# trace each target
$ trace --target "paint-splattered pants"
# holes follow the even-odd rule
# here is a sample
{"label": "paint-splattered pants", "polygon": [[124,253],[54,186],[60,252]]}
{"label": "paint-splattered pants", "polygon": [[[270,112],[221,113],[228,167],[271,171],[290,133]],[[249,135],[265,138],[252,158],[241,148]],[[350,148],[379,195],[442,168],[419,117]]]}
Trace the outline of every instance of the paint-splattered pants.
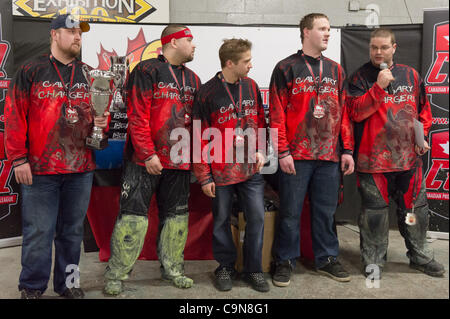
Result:
{"label": "paint-splattered pants", "polygon": [[156,193],[156,199],[159,212],[159,231],[157,241],[157,251],[163,277],[172,278],[184,275],[184,251],[188,230],[188,203],[190,180],[190,171],[164,169],[161,175],[150,175],[145,168],[132,162],[126,162],[122,179],[120,205],[120,210],[111,239],[111,254],[105,275],[107,279],[122,280],[126,279],[142,249],[148,225],[147,215],[152,195]]}
{"label": "paint-splattered pants", "polygon": [[[381,267],[385,264],[387,257],[389,226],[389,207],[390,199],[394,200],[397,205],[398,228],[405,241],[406,246],[408,250],[407,255],[412,262],[422,265],[427,263],[433,259],[433,251],[428,246],[426,239],[429,221],[428,208],[425,186],[422,176],[422,170],[420,165],[417,169],[417,175],[415,176],[416,169],[407,171],[371,174],[367,173],[358,173],[358,187],[362,200],[362,207],[359,219],[361,258],[364,266],[371,264],[375,264]],[[415,225],[406,225],[405,218],[407,213],[411,212],[413,203],[417,222]]]}

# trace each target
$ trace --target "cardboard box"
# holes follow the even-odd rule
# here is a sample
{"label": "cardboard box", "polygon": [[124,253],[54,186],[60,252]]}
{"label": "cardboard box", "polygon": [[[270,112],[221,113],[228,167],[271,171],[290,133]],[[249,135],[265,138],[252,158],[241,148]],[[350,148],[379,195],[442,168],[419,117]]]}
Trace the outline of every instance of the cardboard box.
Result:
{"label": "cardboard box", "polygon": [[[270,272],[270,267],[271,261],[273,260],[272,255],[272,247],[274,238],[275,228],[276,211],[265,211],[264,228],[264,232],[262,252],[262,268],[263,272]],[[234,243],[237,248],[237,259],[235,267],[241,273],[243,269],[243,245],[245,233],[245,228],[246,222],[245,222],[243,213],[239,211],[238,226],[237,228],[235,224],[231,226],[233,238]]]}

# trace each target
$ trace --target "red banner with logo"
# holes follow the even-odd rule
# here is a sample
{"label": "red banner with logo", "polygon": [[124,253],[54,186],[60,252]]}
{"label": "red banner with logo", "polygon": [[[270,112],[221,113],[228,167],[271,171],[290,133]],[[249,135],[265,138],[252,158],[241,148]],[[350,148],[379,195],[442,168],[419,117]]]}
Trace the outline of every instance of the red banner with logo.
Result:
{"label": "red banner with logo", "polygon": [[449,29],[448,8],[428,10],[424,10],[422,65],[422,74],[424,78],[427,93],[432,110],[433,118],[433,124],[429,136],[431,150],[424,159],[425,177],[430,214],[430,221],[429,230],[448,233],[449,229],[449,111]]}
{"label": "red banner with logo", "polygon": [[5,99],[10,82],[13,75],[14,69],[12,53],[12,35],[13,37],[12,22],[11,3],[8,1],[2,1],[0,4],[0,246],[4,246],[3,242],[7,239],[21,236],[21,223],[19,201],[19,188],[15,181],[11,164],[6,158],[4,148],[4,115],[3,115]]}

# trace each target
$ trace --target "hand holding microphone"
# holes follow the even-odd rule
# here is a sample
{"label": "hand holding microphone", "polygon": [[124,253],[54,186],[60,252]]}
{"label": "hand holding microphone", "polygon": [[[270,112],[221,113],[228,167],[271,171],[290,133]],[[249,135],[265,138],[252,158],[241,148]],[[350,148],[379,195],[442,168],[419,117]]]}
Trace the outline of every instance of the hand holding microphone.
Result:
{"label": "hand holding microphone", "polygon": [[380,63],[380,68],[381,70],[378,75],[377,81],[378,85],[384,89],[386,89],[387,87],[388,94],[392,95],[393,94],[393,90],[391,82],[395,80],[390,70],[389,69],[387,64],[383,62],[384,63]]}

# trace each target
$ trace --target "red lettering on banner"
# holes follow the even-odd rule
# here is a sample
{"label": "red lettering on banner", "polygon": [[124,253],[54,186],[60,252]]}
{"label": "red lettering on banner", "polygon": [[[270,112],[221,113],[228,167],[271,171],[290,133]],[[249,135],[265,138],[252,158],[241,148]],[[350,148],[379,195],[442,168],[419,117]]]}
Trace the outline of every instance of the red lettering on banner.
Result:
{"label": "red lettering on banner", "polygon": [[435,36],[436,34],[436,51],[448,51],[449,49],[449,37],[448,39],[449,33],[449,24],[445,24],[440,26],[436,27]]}
{"label": "red lettering on banner", "polygon": [[437,56],[432,68],[431,71],[426,79],[427,83],[433,84],[437,84],[444,83],[444,81],[448,78],[448,74],[444,73],[440,73],[443,67],[444,63],[449,61],[449,52],[436,52]]}
{"label": "red lettering on banner", "polygon": [[442,168],[448,170],[449,168],[449,160],[447,159],[432,159],[432,165],[426,177],[426,188],[429,190],[439,190],[443,183],[444,183],[444,190],[449,190],[449,175],[447,170],[445,184],[442,180],[440,180],[436,179],[438,174]]}
{"label": "red lettering on banner", "polygon": [[449,200],[449,194],[447,193],[427,193],[427,199],[438,200]]}
{"label": "red lettering on banner", "polygon": [[441,86],[427,86],[426,89],[426,93],[429,94],[448,94],[449,92],[449,87]]}
{"label": "red lettering on banner", "polygon": [[[7,57],[7,55],[6,54],[9,48],[9,45],[6,43],[0,43],[0,66],[1,68],[4,64],[5,60]],[[0,68],[0,78],[2,78],[6,76],[5,72],[3,72]],[[1,38],[0,40],[1,42]]]}
{"label": "red lettering on banner", "polygon": [[8,185],[9,179],[12,172],[12,165],[11,161],[7,160],[3,160],[1,161],[0,172],[0,194],[5,193],[10,193],[11,191],[10,187]]}
{"label": "red lettering on banner", "polygon": [[433,118],[432,120],[432,124],[435,125],[448,125],[449,123],[449,119],[447,118]]}

